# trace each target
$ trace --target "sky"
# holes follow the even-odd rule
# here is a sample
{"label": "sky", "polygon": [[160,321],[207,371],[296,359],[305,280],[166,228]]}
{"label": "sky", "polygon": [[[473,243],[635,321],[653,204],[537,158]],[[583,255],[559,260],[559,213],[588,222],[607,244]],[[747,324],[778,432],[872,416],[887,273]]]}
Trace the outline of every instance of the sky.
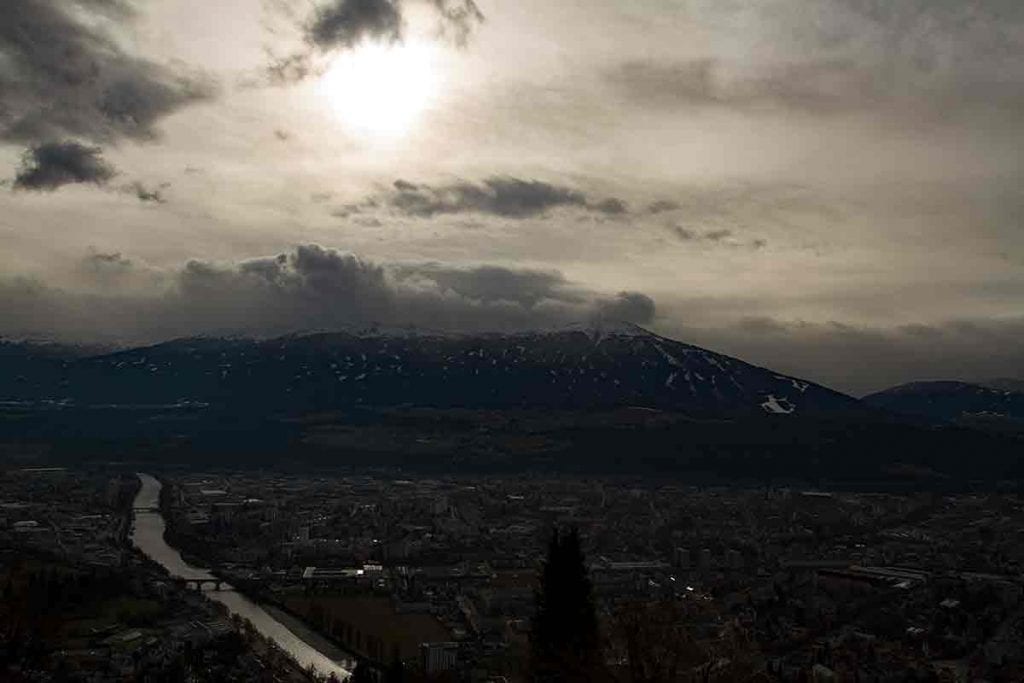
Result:
{"label": "sky", "polygon": [[1016,0],[560,0],[146,0],[1,0],[0,5],[0,336],[133,345],[190,335],[260,334],[370,326],[499,331],[619,319],[858,395],[908,380],[1024,377],[1024,4]]}

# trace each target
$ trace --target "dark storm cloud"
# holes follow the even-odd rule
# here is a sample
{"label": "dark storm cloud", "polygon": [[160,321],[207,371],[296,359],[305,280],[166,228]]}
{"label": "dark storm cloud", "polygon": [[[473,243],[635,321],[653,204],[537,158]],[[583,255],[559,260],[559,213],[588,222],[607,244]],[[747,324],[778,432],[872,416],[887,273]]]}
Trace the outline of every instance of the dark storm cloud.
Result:
{"label": "dark storm cloud", "polygon": [[[888,3],[871,0],[770,0],[760,3],[724,3],[713,0],[697,0],[690,9],[699,23],[712,31],[711,53],[691,60],[642,60],[623,63],[605,73],[610,83],[635,102],[648,106],[680,106],[771,107],[821,113],[883,107],[908,107],[916,116],[927,110],[936,117],[971,108],[1000,108],[1012,112],[1024,111],[1024,3],[1008,0],[910,0]],[[729,50],[738,43],[743,49]]]}
{"label": "dark storm cloud", "polygon": [[[403,0],[333,0],[329,3],[317,7],[306,29],[306,37],[308,42],[320,49],[351,48],[366,39],[384,42],[396,42],[402,40],[404,31]],[[425,4],[433,9],[437,17],[439,35],[458,45],[465,45],[474,28],[485,19],[473,0],[425,0]]]}
{"label": "dark storm cloud", "polygon": [[412,183],[402,179],[395,181],[392,192],[384,197],[384,203],[401,213],[417,217],[430,217],[441,214],[468,213],[484,213],[506,218],[520,219],[538,216],[553,208],[564,207],[576,207],[611,216],[620,215],[627,211],[627,205],[619,199],[611,198],[594,201],[578,190],[535,180],[526,180],[505,176],[487,178],[479,184],[461,181],[439,186]]}
{"label": "dark storm cloud", "polygon": [[[46,143],[33,146],[23,154],[22,162],[12,186],[16,190],[52,191],[66,185],[89,183],[101,186],[105,185],[118,174],[114,167],[103,159],[100,147],[88,146],[72,141],[57,143]],[[151,188],[140,181],[134,181],[116,188],[118,192],[133,196],[141,202],[163,204],[167,202],[164,191],[170,184],[165,182]]]}
{"label": "dark storm cloud", "polygon": [[320,48],[329,49],[337,47],[350,48],[367,38],[388,42],[395,42],[401,39],[403,22],[400,4],[397,0],[337,0],[319,8],[315,10],[313,19],[307,30],[307,39]]}
{"label": "dark storm cloud", "polygon": [[35,145],[26,152],[14,182],[14,189],[51,191],[68,184],[83,183],[104,184],[116,175],[114,169],[101,157],[101,149],[70,142],[50,143]]}
{"label": "dark storm cloud", "polygon": [[[133,7],[125,0],[17,0],[0,4],[0,142],[30,143],[14,183],[15,189],[52,190],[73,183],[105,184],[117,173],[101,156],[101,149],[81,142],[108,143],[123,139],[148,140],[156,136],[155,124],[162,118],[188,104],[213,96],[213,84],[201,76],[127,54],[102,26],[104,22],[124,21],[133,15]],[[132,190],[141,201],[163,202],[160,192],[134,184]]]}
{"label": "dark storm cloud", "polygon": [[597,305],[597,313],[600,318],[617,321],[629,322],[642,325],[651,323],[655,319],[656,308],[654,300],[647,295],[637,292],[624,292],[619,293],[616,297],[599,301]]}
{"label": "dark storm cloud", "polygon": [[654,301],[639,293],[625,293],[609,298],[568,282],[560,273],[485,265],[463,267],[445,264],[382,264],[316,245],[306,245],[282,255],[226,264],[194,259],[178,269],[153,269],[133,262],[118,253],[96,253],[85,259],[74,274],[75,287],[65,289],[35,279],[0,280],[0,334],[11,336],[41,335],[61,339],[110,339],[149,341],[196,334],[241,334],[264,335],[375,324],[457,330],[508,330],[563,324],[597,318],[647,322],[654,317]]}
{"label": "dark storm cloud", "polygon": [[576,301],[580,298],[569,290],[569,284],[560,272],[525,269],[511,269],[494,266],[482,266],[466,268],[458,268],[436,263],[400,266],[395,272],[401,279],[424,278],[432,281],[445,290],[466,298],[486,302],[503,301],[512,302],[529,308],[546,299],[555,299]]}
{"label": "dark storm cloud", "polygon": [[[350,49],[367,40],[385,43],[401,42],[405,35],[405,9],[408,1],[418,2],[432,11],[436,19],[436,34],[442,39],[459,47],[466,46],[474,29],[484,20],[484,16],[473,0],[329,0],[314,7],[311,16],[299,24],[307,47],[283,56],[272,55],[264,76],[249,85],[259,85],[260,81],[274,85],[289,85],[322,73],[326,66],[317,56],[336,50]],[[289,6],[277,8],[290,21],[294,20],[293,9]]]}
{"label": "dark storm cloud", "polygon": [[145,141],[156,136],[155,125],[160,119],[186,105],[212,96],[213,89],[209,81],[201,76],[130,55],[102,28],[102,22],[81,19],[82,13],[101,10],[124,15],[128,7],[125,3],[94,0],[19,0],[0,3],[0,137],[11,142],[44,142],[71,137],[103,143],[125,138]]}

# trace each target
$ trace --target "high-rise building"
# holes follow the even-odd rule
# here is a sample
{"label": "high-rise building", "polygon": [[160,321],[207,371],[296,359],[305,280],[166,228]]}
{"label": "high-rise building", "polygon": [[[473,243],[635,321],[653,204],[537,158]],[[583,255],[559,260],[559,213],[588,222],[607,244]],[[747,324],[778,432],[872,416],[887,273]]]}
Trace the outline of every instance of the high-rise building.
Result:
{"label": "high-rise building", "polygon": [[458,644],[454,642],[421,643],[420,649],[423,668],[426,674],[430,675],[454,669],[457,663]]}

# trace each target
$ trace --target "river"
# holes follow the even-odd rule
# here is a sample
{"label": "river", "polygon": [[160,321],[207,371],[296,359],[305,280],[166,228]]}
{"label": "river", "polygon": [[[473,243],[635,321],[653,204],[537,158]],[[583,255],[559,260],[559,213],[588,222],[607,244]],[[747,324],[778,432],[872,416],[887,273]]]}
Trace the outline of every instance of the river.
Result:
{"label": "river", "polygon": [[[208,570],[192,566],[185,562],[179,552],[164,541],[165,522],[159,510],[159,498],[162,485],[155,477],[140,472],[138,476],[142,484],[133,504],[133,524],[131,537],[134,545],[146,555],[164,567],[172,576],[189,579],[207,579],[214,578]],[[240,593],[231,590],[221,591],[208,591],[204,594],[209,598],[225,605],[230,612],[250,621],[258,632],[272,640],[305,668],[311,665],[321,674],[333,673],[342,681],[350,674],[339,662],[312,646],[275,618],[265,609]],[[292,626],[309,640],[320,643],[324,650],[331,651],[333,647],[295,621]]]}

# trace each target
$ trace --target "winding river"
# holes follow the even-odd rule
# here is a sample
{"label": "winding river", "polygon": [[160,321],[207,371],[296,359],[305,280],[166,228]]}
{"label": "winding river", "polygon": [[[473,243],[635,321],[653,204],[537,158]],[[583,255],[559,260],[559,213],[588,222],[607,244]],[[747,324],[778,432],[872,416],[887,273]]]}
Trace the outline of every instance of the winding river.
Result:
{"label": "winding river", "polygon": [[[265,608],[235,591],[206,591],[207,597],[225,605],[230,612],[250,621],[258,632],[272,640],[305,668],[312,665],[319,674],[334,673],[341,681],[350,674],[340,663],[323,652],[333,650],[332,646],[297,622],[269,607]],[[133,503],[133,523],[131,536],[133,544],[147,556],[161,565],[173,576],[188,579],[209,579],[214,578],[208,570],[195,567],[185,562],[179,552],[167,544],[164,539],[165,522],[159,510],[159,497],[162,484],[149,474],[138,473],[142,485]],[[292,623],[290,628],[281,622],[286,620]],[[313,646],[307,640],[317,643],[321,649]],[[294,631],[302,632],[305,640]],[[268,610],[275,612],[278,616],[272,616]]]}

